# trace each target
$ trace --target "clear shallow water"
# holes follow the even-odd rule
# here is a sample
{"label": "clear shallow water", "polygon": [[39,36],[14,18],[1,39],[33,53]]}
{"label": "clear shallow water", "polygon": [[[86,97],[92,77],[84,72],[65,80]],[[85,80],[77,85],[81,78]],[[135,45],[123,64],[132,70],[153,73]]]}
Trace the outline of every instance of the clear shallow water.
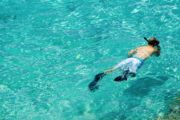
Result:
{"label": "clear shallow water", "polygon": [[[152,0],[141,0],[137,1],[129,0],[124,1],[114,0],[92,0],[88,1],[82,0],[20,0],[16,1],[2,0],[0,4],[1,9],[0,14],[0,107],[0,119],[5,120],[102,120],[152,120],[166,111],[166,101],[179,92],[180,69],[179,60],[180,44],[179,23],[180,17],[179,4],[179,0],[166,0],[162,1]],[[93,93],[89,92],[87,88],[88,83],[92,80],[95,74],[114,65],[120,60],[125,58],[128,51],[137,46],[145,44],[143,37],[155,36],[161,41],[162,53],[159,58],[153,57],[146,62],[135,79],[131,79],[126,82],[118,83],[113,82],[114,77],[118,76],[118,72],[112,74],[106,77],[101,81],[99,90]]]}

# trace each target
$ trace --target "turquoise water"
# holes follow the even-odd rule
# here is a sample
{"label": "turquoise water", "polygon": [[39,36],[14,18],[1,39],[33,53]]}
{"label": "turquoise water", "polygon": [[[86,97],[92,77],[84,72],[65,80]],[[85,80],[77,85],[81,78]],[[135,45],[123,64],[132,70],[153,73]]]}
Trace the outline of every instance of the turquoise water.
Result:
{"label": "turquoise water", "polygon": [[[0,107],[0,120],[154,120],[158,116],[162,116],[167,109],[166,101],[171,98],[176,94],[180,92],[179,88],[180,80],[180,55],[180,31],[180,12],[179,8],[180,2],[179,0],[105,0],[12,0],[1,0],[0,5],[1,9],[0,14]],[[155,36],[161,41],[162,53],[160,57],[153,57],[146,61],[144,65],[138,73],[137,77],[121,83],[116,83],[112,81],[120,72],[116,72],[104,78],[100,83],[100,88],[95,92],[90,92],[87,87],[90,81],[93,79],[94,75],[114,65],[126,57],[129,50],[140,45],[145,45],[144,36]]]}

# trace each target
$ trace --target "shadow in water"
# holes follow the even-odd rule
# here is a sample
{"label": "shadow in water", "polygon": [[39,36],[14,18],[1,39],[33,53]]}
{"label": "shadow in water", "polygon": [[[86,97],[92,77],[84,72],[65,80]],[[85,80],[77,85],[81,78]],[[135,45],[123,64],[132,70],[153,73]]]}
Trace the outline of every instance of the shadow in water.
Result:
{"label": "shadow in water", "polygon": [[156,78],[146,77],[138,79],[127,89],[125,90],[123,94],[125,95],[129,95],[142,97],[146,95],[150,92],[153,87],[163,85],[161,84],[165,84],[163,83],[168,80],[168,77],[164,76],[157,76]]}
{"label": "shadow in water", "polygon": [[126,117],[123,113],[122,115],[120,111],[114,111],[107,113],[107,114],[100,118],[100,120],[125,120],[126,118]]}
{"label": "shadow in water", "polygon": [[115,111],[112,111],[108,113],[101,117],[102,120],[124,120],[128,119],[128,116],[133,112],[132,109],[140,105],[142,98],[142,97],[146,96],[150,92],[152,88],[156,86],[160,86],[164,84],[164,82],[168,80],[169,78],[165,76],[156,76],[156,78],[146,77],[141,78],[134,81],[134,82],[129,88],[124,91],[123,95],[120,99],[119,104],[119,110]]}
{"label": "shadow in water", "polygon": [[15,20],[17,18],[16,15],[12,15],[4,14],[0,14],[0,23],[2,20],[5,24],[6,23],[10,20]]}

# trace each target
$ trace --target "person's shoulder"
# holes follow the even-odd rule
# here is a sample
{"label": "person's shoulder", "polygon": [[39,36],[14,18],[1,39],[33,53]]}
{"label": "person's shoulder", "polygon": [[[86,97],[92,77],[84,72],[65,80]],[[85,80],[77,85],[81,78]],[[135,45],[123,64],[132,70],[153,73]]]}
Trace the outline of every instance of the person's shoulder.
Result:
{"label": "person's shoulder", "polygon": [[135,49],[139,49],[147,47],[148,46],[143,45],[145,46],[140,46]]}
{"label": "person's shoulder", "polygon": [[158,51],[159,50],[161,49],[160,46],[155,46],[154,49]]}

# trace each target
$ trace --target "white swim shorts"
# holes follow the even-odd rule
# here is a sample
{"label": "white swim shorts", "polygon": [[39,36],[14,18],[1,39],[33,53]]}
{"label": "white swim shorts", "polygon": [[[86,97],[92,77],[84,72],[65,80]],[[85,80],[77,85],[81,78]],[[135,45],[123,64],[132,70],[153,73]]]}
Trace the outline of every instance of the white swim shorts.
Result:
{"label": "white swim shorts", "polygon": [[118,69],[118,68],[124,71],[130,70],[128,71],[131,73],[136,73],[136,72],[142,65],[144,61],[145,60],[135,57],[130,57],[132,58],[128,58],[120,62],[112,68],[114,69]]}

